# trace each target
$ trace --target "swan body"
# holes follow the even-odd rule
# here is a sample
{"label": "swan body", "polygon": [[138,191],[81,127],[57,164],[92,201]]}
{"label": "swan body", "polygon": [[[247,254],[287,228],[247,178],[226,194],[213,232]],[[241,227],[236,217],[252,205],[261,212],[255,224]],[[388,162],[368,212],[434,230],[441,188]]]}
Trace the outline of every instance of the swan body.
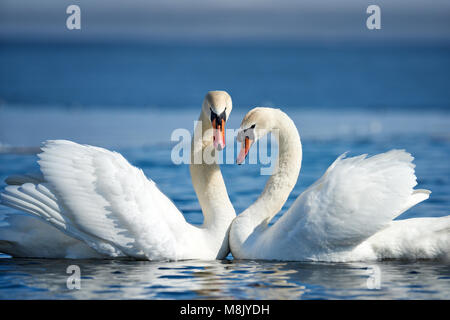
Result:
{"label": "swan body", "polygon": [[0,245],[0,252],[9,254],[15,257],[56,258],[81,259],[99,259],[107,257],[93,249],[83,241],[68,235],[64,232],[59,230],[43,219],[24,213],[13,212],[2,216],[2,220],[0,220],[0,232],[1,236]]}
{"label": "swan body", "polygon": [[243,148],[238,158],[238,163],[244,160],[250,144],[269,132],[277,131],[279,150],[278,166],[268,181],[260,197],[247,209],[235,218],[230,228],[230,245],[233,256],[240,259],[339,261],[366,260],[393,258],[439,258],[448,256],[450,249],[450,216],[439,218],[422,218],[396,221],[392,220],[411,207],[427,199],[430,193],[428,190],[414,189],[417,183],[411,155],[403,150],[395,150],[369,157],[365,155],[347,158],[343,154],[330,166],[322,177],[300,195],[293,204],[272,226],[268,225],[274,215],[280,211],[296,182],[300,170],[302,154],[300,137],[294,123],[288,116],[279,109],[263,108],[255,108],[248,113],[241,124],[241,131],[247,137],[243,141]]}
{"label": "swan body", "polygon": [[[160,260],[209,259],[223,258],[229,253],[228,240],[228,227],[235,215],[219,167],[215,164],[192,164],[191,169],[193,184],[199,197],[204,217],[203,225],[195,226],[188,223],[176,207],[141,170],[131,165],[121,154],[101,148],[62,140],[44,142],[38,161],[42,175],[11,177],[5,181],[9,184],[1,194],[2,204],[18,209],[37,217],[41,221],[20,215],[10,215],[6,220],[7,226],[0,228],[0,251],[15,256],[65,258],[131,257],[139,259]],[[203,104],[198,125],[205,129],[212,129],[212,120],[216,113],[228,116],[231,109],[231,99],[227,93],[222,91],[208,92]],[[210,130],[204,130],[205,134],[194,136],[191,149],[191,156],[214,144]],[[223,147],[224,139],[214,143]]]}

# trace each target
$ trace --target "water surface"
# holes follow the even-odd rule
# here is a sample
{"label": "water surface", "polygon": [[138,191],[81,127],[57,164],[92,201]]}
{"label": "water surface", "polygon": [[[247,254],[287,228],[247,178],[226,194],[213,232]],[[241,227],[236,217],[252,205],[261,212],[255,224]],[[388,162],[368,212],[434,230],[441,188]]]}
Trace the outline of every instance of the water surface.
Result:
{"label": "water surface", "polygon": [[[0,259],[0,299],[182,299],[450,299],[450,266],[427,262],[408,263],[400,262],[358,263],[344,264],[285,262],[239,261],[228,260],[218,261],[194,261],[166,262],[130,261],[115,260],[111,261],[99,261],[79,260],[75,261],[28,259]],[[67,278],[66,269],[71,264],[77,264],[81,270],[81,289],[69,290],[66,285]],[[369,289],[367,285],[370,273],[374,266],[379,268],[381,276],[381,287],[377,289]]]}

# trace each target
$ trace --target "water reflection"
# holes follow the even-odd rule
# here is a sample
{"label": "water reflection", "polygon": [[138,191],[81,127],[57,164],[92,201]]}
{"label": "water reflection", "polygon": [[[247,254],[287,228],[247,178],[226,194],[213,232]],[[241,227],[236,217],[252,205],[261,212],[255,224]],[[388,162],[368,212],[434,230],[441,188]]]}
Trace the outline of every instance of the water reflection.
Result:
{"label": "water reflection", "polygon": [[[356,299],[372,298],[393,299],[448,299],[450,295],[450,266],[429,262],[408,263],[390,262],[377,263],[381,276],[381,290],[372,290],[367,287],[368,269],[373,265],[364,263],[343,264],[283,262],[242,261],[237,260],[205,261],[155,262],[123,260],[101,261],[81,260],[0,259],[0,299],[45,299],[49,298],[92,299]],[[67,279],[66,268],[71,264],[77,264],[81,270],[81,290],[68,290],[66,284]]]}

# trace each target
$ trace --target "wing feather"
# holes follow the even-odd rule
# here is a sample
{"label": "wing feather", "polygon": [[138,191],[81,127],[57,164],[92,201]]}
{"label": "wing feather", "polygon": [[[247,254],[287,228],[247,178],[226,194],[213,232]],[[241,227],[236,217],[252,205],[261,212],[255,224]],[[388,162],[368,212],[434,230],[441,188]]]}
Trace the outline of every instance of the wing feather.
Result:
{"label": "wing feather", "polygon": [[[95,249],[109,247],[102,254],[120,255],[124,253],[129,256],[152,259],[175,259],[179,256],[177,241],[177,236],[186,232],[189,226],[181,213],[169,199],[161,192],[153,181],[148,179],[141,170],[131,165],[121,154],[101,148],[78,144],[63,140],[45,141],[39,156],[39,164],[45,183],[16,185],[8,186],[2,196],[3,203],[23,209],[53,224],[65,232],[85,242]],[[13,178],[12,182],[27,181]]]}
{"label": "wing feather", "polygon": [[391,150],[391,151],[370,157],[363,155],[349,158],[345,158],[345,154],[341,156],[332,164],[321,178],[298,197],[289,210],[271,227],[263,235],[263,241],[268,248],[278,241],[277,248],[285,248],[279,252],[291,252],[294,259],[309,257],[313,259],[325,254],[350,250],[377,232],[388,226],[391,221],[409,207],[428,198],[429,192],[414,193],[414,187],[417,183],[414,171],[413,157],[403,150]]}

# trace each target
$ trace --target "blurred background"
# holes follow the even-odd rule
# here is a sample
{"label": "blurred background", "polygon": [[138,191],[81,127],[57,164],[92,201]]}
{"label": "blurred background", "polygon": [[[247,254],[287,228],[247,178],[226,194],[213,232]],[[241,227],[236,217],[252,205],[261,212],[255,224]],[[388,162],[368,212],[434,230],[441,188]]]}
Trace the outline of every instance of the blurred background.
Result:
{"label": "blurred background", "polygon": [[[300,182],[289,201],[320,176],[337,156],[346,151],[353,154],[383,152],[393,148],[405,148],[416,157],[417,173],[421,187],[433,190],[433,197],[412,214],[439,215],[448,213],[450,186],[450,2],[446,0],[342,1],[318,0],[233,0],[221,1],[199,0],[129,0],[125,2],[117,0],[0,0],[0,153],[0,176],[37,169],[35,155],[41,142],[47,139],[66,139],[110,148],[121,152],[134,164],[143,168],[186,214],[195,214],[194,221],[201,221],[200,210],[191,186],[187,166],[176,166],[171,163],[170,152],[175,142],[170,141],[171,132],[177,128],[192,129],[207,90],[227,90],[231,95],[235,106],[227,128],[237,128],[244,114],[253,106],[281,107],[293,118],[300,132],[304,146],[304,159]],[[237,211],[247,207],[257,196],[266,177],[261,177],[257,167],[225,165],[223,170]],[[381,30],[368,30],[366,8],[373,3],[381,7]],[[67,30],[67,6],[77,4],[81,10],[81,30]],[[228,141],[226,152],[233,146],[233,141]],[[173,180],[181,184],[174,188]]]}
{"label": "blurred background", "polygon": [[[131,0],[125,3],[119,0],[40,0],[1,0],[0,5],[0,97],[2,104],[78,107],[168,107],[175,108],[198,107],[206,91],[214,89],[228,89],[238,105],[246,108],[253,105],[274,105],[286,107],[395,109],[400,108],[448,108],[450,104],[450,87],[449,80],[450,2],[446,0],[427,1],[419,0],[374,1],[344,0],[297,1],[241,0],[216,1],[200,0]],[[67,30],[66,25],[66,8],[73,3],[81,8],[81,30]],[[367,8],[372,3],[381,7],[381,30],[368,30],[366,26]]]}

